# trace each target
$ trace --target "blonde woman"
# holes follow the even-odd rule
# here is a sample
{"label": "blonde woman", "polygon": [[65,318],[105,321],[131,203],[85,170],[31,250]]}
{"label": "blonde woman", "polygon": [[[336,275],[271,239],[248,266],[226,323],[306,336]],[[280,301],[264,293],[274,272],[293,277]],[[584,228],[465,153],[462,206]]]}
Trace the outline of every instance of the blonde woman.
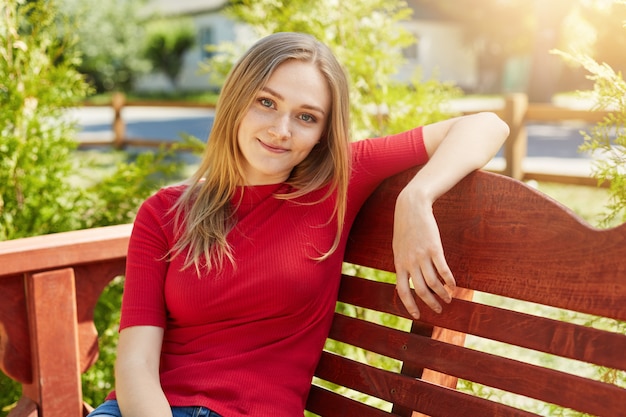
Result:
{"label": "blonde woman", "polygon": [[432,203],[467,174],[489,162],[508,135],[508,127],[493,114],[486,113],[453,119],[387,137],[351,142],[349,137],[348,88],[345,74],[330,50],[311,36],[295,33],[276,33],[257,42],[233,68],[223,88],[205,154],[197,172],[186,184],[162,189],[144,203],[138,213],[129,247],[116,370],[116,390],[90,416],[205,416],[220,417],[260,416],[285,417],[302,416],[311,380],[333,317],[347,233],[362,203],[383,179],[415,165],[425,165],[397,198],[394,241],[397,275],[397,291],[410,314],[419,317],[415,294],[436,311],[441,311],[440,299],[448,303],[455,282],[445,260],[436,222],[432,214]]}

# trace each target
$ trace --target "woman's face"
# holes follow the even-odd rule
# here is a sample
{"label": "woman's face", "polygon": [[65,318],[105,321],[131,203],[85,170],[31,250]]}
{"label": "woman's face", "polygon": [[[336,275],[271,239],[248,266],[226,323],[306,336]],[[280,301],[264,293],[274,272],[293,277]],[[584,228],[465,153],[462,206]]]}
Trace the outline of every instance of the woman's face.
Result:
{"label": "woman's face", "polygon": [[305,159],[320,139],[330,115],[331,95],[326,80],[314,64],[295,60],[290,60],[280,65],[273,73],[264,87],[260,90],[243,118],[237,134],[238,146],[244,158],[244,177],[245,185],[256,185],[275,184],[283,182],[288,178],[293,168]]}

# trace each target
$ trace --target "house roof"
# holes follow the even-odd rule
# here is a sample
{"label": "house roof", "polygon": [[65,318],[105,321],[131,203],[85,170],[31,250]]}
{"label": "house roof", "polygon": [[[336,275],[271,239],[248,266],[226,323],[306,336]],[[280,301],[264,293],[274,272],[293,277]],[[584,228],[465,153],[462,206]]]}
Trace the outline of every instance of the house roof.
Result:
{"label": "house roof", "polygon": [[202,12],[209,12],[221,9],[223,7],[227,4],[227,0],[178,0],[174,1],[170,0],[150,0],[144,8],[150,11],[150,12],[168,16],[194,14]]}

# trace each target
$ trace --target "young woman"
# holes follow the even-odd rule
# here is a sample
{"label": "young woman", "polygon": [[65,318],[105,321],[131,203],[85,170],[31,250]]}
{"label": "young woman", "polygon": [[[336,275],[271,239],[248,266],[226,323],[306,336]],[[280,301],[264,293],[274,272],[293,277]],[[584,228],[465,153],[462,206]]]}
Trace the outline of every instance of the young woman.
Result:
{"label": "young woman", "polygon": [[197,172],[186,184],[162,189],[144,203],[138,212],[129,247],[116,370],[116,390],[90,416],[261,416],[284,417],[302,416],[311,380],[333,317],[347,233],[362,203],[383,179],[415,165],[425,165],[397,198],[394,237],[398,293],[410,314],[420,317],[414,294],[435,311],[442,311],[439,299],[449,303],[455,282],[444,257],[437,225],[432,213],[432,203],[467,174],[489,162],[508,135],[508,127],[493,114],[485,113],[457,118],[386,137],[351,142],[349,137],[348,86],[343,70],[327,47],[306,34],[276,33],[257,42],[233,68],[223,88],[205,154]]}

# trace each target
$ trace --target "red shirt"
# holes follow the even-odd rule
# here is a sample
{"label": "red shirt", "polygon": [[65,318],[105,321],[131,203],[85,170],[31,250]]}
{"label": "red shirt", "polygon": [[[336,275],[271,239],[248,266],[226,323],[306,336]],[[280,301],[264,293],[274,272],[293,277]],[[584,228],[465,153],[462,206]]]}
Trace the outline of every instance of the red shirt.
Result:
{"label": "red shirt", "polygon": [[345,244],[350,227],[361,205],[382,180],[409,167],[425,163],[427,159],[421,127],[402,134],[352,143],[352,173],[349,187],[347,212],[340,248],[322,262],[313,259],[330,248],[336,235],[336,223],[329,220],[334,210],[335,198],[329,198],[313,205],[303,203],[319,201],[325,190],[320,190],[294,201],[273,198],[274,194],[290,190],[286,184],[241,187],[234,201],[242,201],[236,212],[238,223],[228,236],[235,258],[235,266],[226,260],[221,270],[199,278],[193,267],[181,271],[184,255],[167,262],[162,260],[174,243],[173,218],[168,211],[182,193],[184,186],[164,188],[145,201],[137,214],[129,246],[120,329],[141,324],[165,328],[160,367],[161,385],[171,406],[204,406],[226,417],[253,416],[291,417],[302,416],[312,377],[328,333],[335,306]]}

